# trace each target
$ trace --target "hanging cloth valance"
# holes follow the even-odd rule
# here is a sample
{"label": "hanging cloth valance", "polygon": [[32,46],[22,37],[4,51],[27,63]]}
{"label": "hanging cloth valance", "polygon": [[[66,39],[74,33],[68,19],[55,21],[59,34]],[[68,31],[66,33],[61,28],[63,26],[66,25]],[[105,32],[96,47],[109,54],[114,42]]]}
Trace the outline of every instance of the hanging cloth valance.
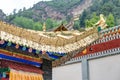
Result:
{"label": "hanging cloth valance", "polygon": [[40,74],[32,73],[20,71],[18,71],[11,69],[10,72],[10,76],[9,80],[43,80],[43,76]]}

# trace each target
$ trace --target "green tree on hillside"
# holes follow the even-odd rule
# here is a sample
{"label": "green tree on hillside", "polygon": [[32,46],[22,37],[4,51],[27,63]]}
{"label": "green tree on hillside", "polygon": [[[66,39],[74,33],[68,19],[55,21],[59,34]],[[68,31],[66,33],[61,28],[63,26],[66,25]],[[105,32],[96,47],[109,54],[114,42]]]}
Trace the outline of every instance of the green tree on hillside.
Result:
{"label": "green tree on hillside", "polygon": [[74,24],[73,28],[77,30],[81,27],[80,26],[79,20],[75,21],[74,20]]}
{"label": "green tree on hillside", "polygon": [[[61,21],[58,21],[48,18],[49,19],[45,20],[47,30],[49,30],[53,29],[57,27],[61,24]],[[64,21],[62,21],[64,25],[65,23],[67,22],[63,20]]]}
{"label": "green tree on hillside", "polygon": [[40,22],[35,22],[33,25],[33,29],[36,30],[37,30],[41,31],[43,26]]}
{"label": "green tree on hillside", "polygon": [[99,16],[97,16],[95,12],[92,14],[92,18],[90,19],[86,19],[85,24],[85,25],[88,29],[88,27],[93,27],[95,23],[99,20]]}
{"label": "green tree on hillside", "polygon": [[42,30],[42,26],[41,23],[37,22],[35,22],[31,19],[26,18],[24,17],[20,17],[16,16],[13,20],[12,23],[20,27],[22,27],[28,29],[41,30]]}
{"label": "green tree on hillside", "polygon": [[112,27],[115,26],[115,20],[113,14],[110,13],[107,18],[106,22],[108,26],[108,27]]}
{"label": "green tree on hillside", "polygon": [[80,19],[80,27],[85,28],[85,22],[87,14],[86,10],[85,9],[82,15],[81,15],[79,19]]}

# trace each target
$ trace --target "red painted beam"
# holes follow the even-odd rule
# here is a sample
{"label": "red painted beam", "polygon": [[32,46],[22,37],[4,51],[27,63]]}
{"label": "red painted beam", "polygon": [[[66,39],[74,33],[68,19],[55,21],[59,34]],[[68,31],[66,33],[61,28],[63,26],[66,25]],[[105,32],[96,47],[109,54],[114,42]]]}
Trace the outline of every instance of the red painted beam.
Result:
{"label": "red painted beam", "polygon": [[120,47],[120,39],[116,39],[114,40],[113,40],[101,43],[90,46],[87,48],[86,49],[84,52],[80,52],[80,53],[74,56],[75,57],[77,57],[85,55],[94,53],[99,52],[106,50],[107,50]]}

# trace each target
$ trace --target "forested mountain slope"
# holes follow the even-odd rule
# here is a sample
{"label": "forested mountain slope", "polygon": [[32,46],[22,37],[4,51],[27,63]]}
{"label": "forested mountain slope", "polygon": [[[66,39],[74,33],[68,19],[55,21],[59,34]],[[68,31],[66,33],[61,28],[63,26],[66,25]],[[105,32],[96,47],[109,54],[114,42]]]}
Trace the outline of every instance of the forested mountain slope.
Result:
{"label": "forested mountain slope", "polygon": [[[36,30],[40,30],[43,28],[41,28],[44,21],[46,23],[47,29],[52,29],[59,26],[62,23],[67,24],[74,16],[79,15],[81,14],[84,9],[90,6],[92,0],[64,0],[53,0],[51,1],[42,1],[36,4],[34,4],[34,6],[28,9],[25,8],[21,9],[16,13],[16,10],[13,11],[13,14],[12,14],[8,16],[7,17],[6,21],[13,24],[24,27],[24,28],[28,28]],[[87,7],[86,6],[87,4]]]}
{"label": "forested mountain slope", "polygon": [[[56,28],[57,27],[62,23],[64,24],[68,24],[73,18],[79,18],[79,20],[75,21],[74,22],[74,29],[80,29],[82,27],[90,27],[94,25],[99,19],[99,15],[102,14],[103,14],[105,18],[107,23],[108,23],[108,26],[112,27],[112,26],[120,24],[120,0],[53,0],[51,1],[45,1],[37,2],[39,3],[32,5],[34,6],[28,9],[25,8],[21,9],[20,9],[17,13],[15,9],[12,14],[4,18],[7,22],[14,24],[18,26],[30,29],[38,30],[42,30],[42,26],[45,21],[47,29],[47,30]],[[1,15],[0,17],[1,19]]]}

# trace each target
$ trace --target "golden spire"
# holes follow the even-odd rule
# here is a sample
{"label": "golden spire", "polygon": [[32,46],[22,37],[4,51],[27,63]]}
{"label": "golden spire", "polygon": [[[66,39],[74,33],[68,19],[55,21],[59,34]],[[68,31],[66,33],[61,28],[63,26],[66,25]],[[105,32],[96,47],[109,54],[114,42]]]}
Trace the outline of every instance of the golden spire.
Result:
{"label": "golden spire", "polygon": [[42,26],[44,33],[46,30],[46,25],[44,21],[43,26],[43,28]]}

